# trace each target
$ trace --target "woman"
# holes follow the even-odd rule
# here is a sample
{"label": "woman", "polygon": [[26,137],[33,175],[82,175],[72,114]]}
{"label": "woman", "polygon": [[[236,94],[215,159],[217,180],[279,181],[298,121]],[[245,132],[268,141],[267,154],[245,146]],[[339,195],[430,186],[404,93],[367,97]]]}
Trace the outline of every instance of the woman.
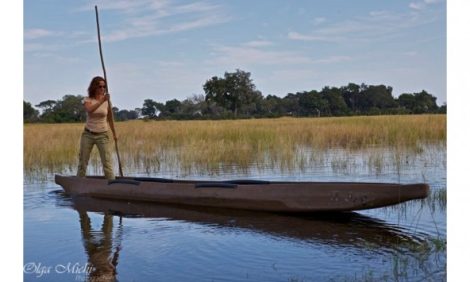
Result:
{"label": "woman", "polygon": [[[103,170],[106,178],[111,180],[115,178],[113,171],[113,167],[109,141],[108,128],[109,128],[108,123],[112,118],[112,113],[108,109],[109,94],[106,93],[106,81],[101,77],[97,76],[92,79],[88,88],[88,97],[84,99],[84,105],[87,115],[85,127],[81,137],[80,143],[79,162],[77,176],[81,177],[85,177],[88,163],[92,149],[95,144],[98,148],[103,166]],[[117,140],[116,134],[113,127],[111,127],[112,132],[115,140]]]}

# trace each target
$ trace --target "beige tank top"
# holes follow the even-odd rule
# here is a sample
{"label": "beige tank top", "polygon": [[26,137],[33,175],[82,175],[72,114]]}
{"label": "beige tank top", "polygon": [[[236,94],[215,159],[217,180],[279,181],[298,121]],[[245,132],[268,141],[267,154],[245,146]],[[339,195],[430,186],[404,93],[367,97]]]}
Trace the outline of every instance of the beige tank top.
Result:
{"label": "beige tank top", "polygon": [[[107,119],[108,109],[108,101],[106,101],[98,107],[95,111],[91,113],[87,113],[86,125],[86,128],[93,132],[99,133],[106,132],[108,129]],[[92,98],[86,97],[83,103],[87,102],[91,102],[92,104],[93,105],[100,102]]]}

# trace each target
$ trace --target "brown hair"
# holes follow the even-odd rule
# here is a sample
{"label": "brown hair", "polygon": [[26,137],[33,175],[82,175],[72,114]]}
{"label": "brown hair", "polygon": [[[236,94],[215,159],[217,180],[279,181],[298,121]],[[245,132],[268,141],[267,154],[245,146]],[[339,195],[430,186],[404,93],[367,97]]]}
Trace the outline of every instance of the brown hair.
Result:
{"label": "brown hair", "polygon": [[92,79],[88,88],[88,97],[93,98],[94,98],[96,94],[96,90],[98,89],[99,85],[100,82],[102,81],[106,83],[105,79],[103,77],[97,76]]}

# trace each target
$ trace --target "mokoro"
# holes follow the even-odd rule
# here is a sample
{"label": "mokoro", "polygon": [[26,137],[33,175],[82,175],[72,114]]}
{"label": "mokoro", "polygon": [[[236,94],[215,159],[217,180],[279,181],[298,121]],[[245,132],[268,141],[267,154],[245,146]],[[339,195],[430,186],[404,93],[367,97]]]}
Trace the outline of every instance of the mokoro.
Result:
{"label": "mokoro", "polygon": [[81,177],[55,175],[55,182],[63,187],[64,191],[71,196],[85,196],[99,198],[154,202],[200,206],[230,208],[279,212],[304,212],[349,211],[376,208],[392,205],[411,200],[425,198],[429,193],[429,186],[423,183],[413,184],[342,182],[280,182],[256,180],[204,181],[178,180],[159,178],[135,177],[123,177],[110,181],[98,176]]}

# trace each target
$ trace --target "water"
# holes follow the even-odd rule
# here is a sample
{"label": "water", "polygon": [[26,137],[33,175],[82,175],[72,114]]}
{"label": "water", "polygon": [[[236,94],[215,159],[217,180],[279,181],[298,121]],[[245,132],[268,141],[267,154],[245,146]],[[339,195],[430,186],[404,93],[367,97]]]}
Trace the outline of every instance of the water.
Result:
{"label": "water", "polygon": [[[430,281],[440,281],[446,279],[446,148],[427,148],[417,154],[398,156],[392,152],[383,152],[378,156],[370,151],[358,152],[330,151],[324,154],[321,161],[308,159],[302,167],[287,169],[254,165],[250,170],[240,173],[233,167],[224,167],[210,174],[163,171],[152,176],[194,179],[213,179],[246,178],[278,180],[399,182],[403,183],[426,182],[431,186],[431,196],[424,200],[410,202],[391,207],[337,215],[326,214],[297,216],[256,212],[174,206],[91,199],[72,199],[62,193],[60,187],[54,183],[52,174],[40,182],[25,176],[24,195],[24,281],[271,281]],[[132,175],[148,175],[137,171],[132,171]]]}

